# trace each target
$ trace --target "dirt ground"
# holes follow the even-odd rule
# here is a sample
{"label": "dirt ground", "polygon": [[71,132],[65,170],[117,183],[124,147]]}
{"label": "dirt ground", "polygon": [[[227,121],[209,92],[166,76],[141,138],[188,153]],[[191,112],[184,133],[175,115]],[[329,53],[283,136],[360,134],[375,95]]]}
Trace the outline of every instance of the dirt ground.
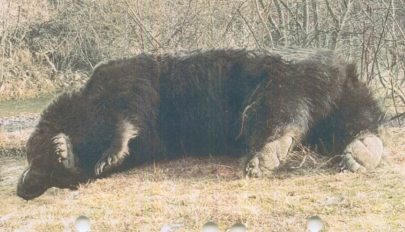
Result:
{"label": "dirt ground", "polygon": [[382,165],[375,171],[365,174],[359,174],[340,172],[336,166],[326,164],[330,161],[326,159],[315,159],[310,155],[295,156],[296,163],[302,166],[278,172],[273,177],[265,179],[247,179],[242,176],[240,160],[224,157],[212,157],[198,158],[186,157],[171,161],[164,161],[147,164],[129,171],[83,185],[76,191],[64,190],[53,188],[37,199],[30,201],[24,201],[16,196],[16,181],[26,165],[22,147],[31,129],[26,129],[10,132],[3,131],[0,135],[1,146],[0,165],[0,231],[75,231],[74,222],[78,216],[85,215],[90,219],[93,231],[159,231],[164,226],[177,226],[176,232],[200,231],[203,224],[210,220],[216,222],[223,232],[237,221],[245,224],[250,232],[285,231],[305,231],[308,217],[318,215],[326,225],[325,231],[405,231],[405,128],[392,127],[383,129],[382,133],[386,147],[386,156]]}

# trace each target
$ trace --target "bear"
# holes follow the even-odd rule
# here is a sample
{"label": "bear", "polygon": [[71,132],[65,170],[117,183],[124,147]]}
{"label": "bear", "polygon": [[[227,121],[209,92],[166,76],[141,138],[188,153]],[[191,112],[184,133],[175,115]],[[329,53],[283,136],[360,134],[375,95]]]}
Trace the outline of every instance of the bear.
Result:
{"label": "bear", "polygon": [[383,144],[378,135],[378,129],[383,117],[382,110],[366,85],[359,80],[354,63],[346,62],[338,53],[329,50],[285,49],[215,49],[153,54],[144,53],[131,57],[102,62],[95,67],[90,78],[82,88],[61,94],[44,110],[36,127],[26,144],[28,167],[21,176],[17,188],[17,195],[28,200],[39,196],[51,187],[75,189],[79,183],[107,175],[131,163],[140,163],[181,154],[192,155],[231,155],[246,157],[247,162],[243,169],[246,176],[254,178],[270,175],[284,163],[289,152],[300,143],[315,148],[321,145],[324,153],[342,156],[343,168],[355,172],[365,172],[378,166],[383,155]]}

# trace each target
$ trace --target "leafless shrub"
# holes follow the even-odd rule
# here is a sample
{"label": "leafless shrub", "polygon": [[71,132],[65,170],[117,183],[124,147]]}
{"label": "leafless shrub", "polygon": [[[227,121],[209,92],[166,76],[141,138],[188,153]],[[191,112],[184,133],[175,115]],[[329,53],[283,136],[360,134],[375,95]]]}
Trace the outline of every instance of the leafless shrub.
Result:
{"label": "leafless shrub", "polygon": [[[360,76],[376,91],[390,111],[399,115],[405,111],[404,75],[405,71],[405,0],[395,0],[358,1],[350,0],[237,0],[233,1],[215,0],[184,0],[176,1],[160,0],[152,1],[130,0],[100,0],[96,1],[84,0],[54,0],[38,6],[42,8],[42,18],[22,16],[13,17],[8,20],[4,18],[1,38],[1,64],[0,81],[4,82],[11,75],[5,75],[11,67],[5,67],[6,60],[11,59],[17,66],[21,64],[16,57],[21,49],[30,51],[33,64],[49,70],[44,78],[51,78],[52,74],[67,70],[89,72],[96,63],[104,59],[121,57],[144,51],[151,52],[184,49],[223,47],[259,47],[263,48],[282,47],[299,47],[326,48],[338,50],[349,59],[357,62]],[[38,12],[38,7],[20,0],[19,6],[20,12]],[[10,8],[4,8],[3,11],[11,12]],[[12,4],[11,0],[1,0]]]}

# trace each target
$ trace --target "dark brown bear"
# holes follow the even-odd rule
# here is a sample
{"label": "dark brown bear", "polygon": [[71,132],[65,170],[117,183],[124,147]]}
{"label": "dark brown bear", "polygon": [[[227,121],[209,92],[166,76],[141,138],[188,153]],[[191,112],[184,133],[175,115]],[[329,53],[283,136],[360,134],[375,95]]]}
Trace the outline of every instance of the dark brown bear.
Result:
{"label": "dark brown bear", "polygon": [[257,177],[269,173],[280,165],[294,144],[301,143],[316,144],[321,141],[325,152],[344,155],[344,163],[350,171],[363,171],[376,167],[380,161],[383,147],[380,139],[375,135],[382,113],[369,91],[358,79],[354,65],[342,61],[332,51],[288,50],[258,50],[228,49],[169,54],[142,54],[132,58],[111,61],[97,65],[87,84],[78,91],[62,94],[44,111],[38,124],[27,144],[27,158],[30,166],[21,176],[17,191],[18,195],[25,199],[31,199],[41,195],[48,187],[73,188],[80,182],[102,175],[118,168],[127,160],[142,161],[161,158],[165,155],[187,154],[194,155],[217,154],[243,154],[250,157],[244,170],[249,177]]}

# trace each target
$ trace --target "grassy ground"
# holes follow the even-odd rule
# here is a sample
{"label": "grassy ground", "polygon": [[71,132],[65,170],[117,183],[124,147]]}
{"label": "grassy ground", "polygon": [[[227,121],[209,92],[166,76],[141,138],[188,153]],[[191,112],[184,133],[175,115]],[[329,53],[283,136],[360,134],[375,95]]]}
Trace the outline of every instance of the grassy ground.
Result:
{"label": "grassy ground", "polygon": [[[15,193],[16,181],[24,168],[25,162],[24,157],[13,155],[0,157],[0,200],[0,231],[74,231],[74,220],[80,215],[86,215],[92,221],[92,231],[159,231],[162,226],[169,224],[180,224],[178,231],[200,231],[202,225],[208,221],[215,221],[224,230],[237,222],[241,222],[248,226],[249,231],[305,231],[307,218],[314,215],[320,216],[326,223],[326,231],[405,231],[405,128],[389,128],[384,130],[383,135],[387,149],[386,161],[375,171],[367,174],[340,173],[333,166],[316,163],[325,160],[312,160],[309,155],[301,168],[278,172],[274,177],[266,179],[246,179],[242,177],[240,161],[228,157],[182,158],[172,161],[164,161],[150,164],[81,186],[77,191],[50,189],[43,196],[31,201],[25,201],[17,197]],[[2,148],[7,150],[20,147],[30,130],[25,130],[7,140],[11,135],[3,133]]]}
{"label": "grassy ground", "polygon": [[[31,132],[31,128],[0,132],[0,231],[74,231],[74,221],[80,215],[85,215],[91,219],[93,231],[157,231],[166,224],[180,224],[178,231],[198,231],[206,221],[215,221],[224,230],[237,222],[241,222],[248,226],[249,231],[304,231],[307,217],[318,215],[326,222],[326,231],[405,231],[405,128],[391,127],[383,130],[382,134],[387,148],[385,161],[376,171],[366,174],[340,173],[334,164],[336,160],[321,158],[309,153],[302,155],[295,154],[290,157],[292,167],[300,167],[282,171],[267,179],[245,179],[242,174],[239,160],[225,157],[183,158],[172,161],[163,161],[147,165],[81,186],[78,191],[51,189],[37,199],[27,202],[17,197],[15,193],[16,182],[25,165],[23,144]],[[37,117],[40,110],[49,101],[50,97],[45,96],[41,99],[22,101],[17,104],[5,101],[0,104],[1,117],[18,122]]]}

